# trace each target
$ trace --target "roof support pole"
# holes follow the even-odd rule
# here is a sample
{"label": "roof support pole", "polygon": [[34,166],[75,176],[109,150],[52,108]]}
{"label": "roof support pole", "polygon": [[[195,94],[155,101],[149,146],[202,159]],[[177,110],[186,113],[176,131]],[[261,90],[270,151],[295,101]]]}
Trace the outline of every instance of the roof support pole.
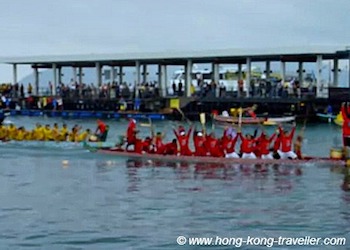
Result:
{"label": "roof support pole", "polygon": [[143,64],[142,67],[142,82],[145,83],[147,82],[147,64]]}
{"label": "roof support pole", "polygon": [[95,62],[96,71],[96,75],[97,85],[99,88],[102,84],[102,77],[101,70],[101,66],[100,62]]}
{"label": "roof support pole", "polygon": [[219,84],[220,86],[219,82],[220,78],[219,73],[219,64],[214,62],[213,64],[212,62],[213,81],[214,79],[215,85],[216,83],[215,96],[218,97],[219,95],[219,91],[220,89]]}
{"label": "roof support pole", "polygon": [[82,97],[83,83],[82,85],[83,81],[83,71],[82,67],[79,67],[78,70],[79,74],[78,72],[79,76],[79,82],[78,84],[79,88],[79,96]]}
{"label": "roof support pole", "polygon": [[140,61],[136,61],[135,63],[136,71],[136,80],[134,88],[135,93],[135,97],[139,97],[139,89],[141,81],[141,76]]}
{"label": "roof support pole", "polygon": [[304,76],[303,72],[304,74],[303,66],[303,62],[299,61],[298,64],[298,78],[300,86],[303,86],[304,77],[303,74]]}
{"label": "roof support pole", "polygon": [[334,65],[333,68],[333,85],[336,87],[338,87],[338,82],[339,66],[338,60],[339,59],[335,58],[333,64]]}
{"label": "roof support pole", "polygon": [[119,66],[119,74],[118,72],[119,76],[119,80],[117,81],[119,81],[119,85],[120,87],[123,83],[123,66]]}
{"label": "roof support pole", "polygon": [[323,88],[321,80],[322,76],[322,55],[317,55],[317,59],[316,61],[317,67],[316,65],[317,73],[316,78],[317,82],[316,91],[316,97],[323,97]]}
{"label": "roof support pole", "polygon": [[284,85],[286,78],[286,62],[282,61],[280,62],[281,76],[282,84],[284,87]]}
{"label": "roof support pole", "polygon": [[265,70],[266,79],[269,79],[270,77],[271,69],[271,65],[270,61],[266,61]]}
{"label": "roof support pole", "polygon": [[[187,97],[191,97],[191,93],[192,77],[192,70],[193,64],[191,59],[188,59],[186,64],[185,71],[186,76],[185,74],[186,79],[185,84],[185,96]],[[181,91],[183,90],[178,90]]]}
{"label": "roof support pole", "polygon": [[167,66],[165,65],[158,65],[158,80],[160,89],[160,93],[162,97],[165,97],[167,93]]}
{"label": "roof support pole", "polygon": [[248,89],[246,96],[249,97],[250,93],[249,94],[250,90],[251,74],[251,58],[247,57],[246,60],[246,68],[247,66],[246,73],[246,81],[247,91]]}
{"label": "roof support pole", "polygon": [[[59,87],[62,82],[62,67],[58,67],[58,82],[57,83]],[[56,91],[57,93],[57,90]]]}
{"label": "roof support pole", "polygon": [[73,67],[73,79],[74,85],[77,81],[77,68],[75,67]]}
{"label": "roof support pole", "polygon": [[56,96],[57,82],[57,64],[53,63],[52,65],[53,79],[53,85],[49,87],[53,88],[51,90],[50,88],[50,93],[54,96]]}
{"label": "roof support pole", "polygon": [[111,71],[110,75],[111,73],[110,77],[111,75],[110,79],[111,85],[114,83],[115,79],[115,70],[114,66],[111,66],[110,73]]}
{"label": "roof support pole", "polygon": [[238,65],[238,73],[237,88],[237,97],[241,97],[241,93],[239,87],[239,81],[242,80],[242,65],[240,62]]}
{"label": "roof support pole", "polygon": [[13,64],[13,85],[17,83],[17,64]]}
{"label": "roof support pole", "polygon": [[35,67],[34,70],[34,89],[33,94],[37,96],[39,95],[39,73],[38,68]]}

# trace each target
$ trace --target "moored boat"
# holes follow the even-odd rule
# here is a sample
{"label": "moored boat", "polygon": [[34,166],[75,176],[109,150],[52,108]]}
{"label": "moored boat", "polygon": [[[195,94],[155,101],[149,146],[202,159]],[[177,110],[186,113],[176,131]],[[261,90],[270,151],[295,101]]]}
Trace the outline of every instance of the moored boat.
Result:
{"label": "moored boat", "polygon": [[317,116],[319,120],[324,121],[331,123],[336,117],[337,116],[332,114],[316,113],[316,117]]}
{"label": "moored boat", "polygon": [[[291,122],[295,121],[296,117],[294,116],[284,116],[280,117],[255,117],[257,118],[251,117],[242,117],[242,124],[256,124],[271,125],[275,125],[279,123]],[[239,121],[239,117],[217,115],[219,116],[214,116],[214,120],[217,122],[222,123],[237,124]]]}

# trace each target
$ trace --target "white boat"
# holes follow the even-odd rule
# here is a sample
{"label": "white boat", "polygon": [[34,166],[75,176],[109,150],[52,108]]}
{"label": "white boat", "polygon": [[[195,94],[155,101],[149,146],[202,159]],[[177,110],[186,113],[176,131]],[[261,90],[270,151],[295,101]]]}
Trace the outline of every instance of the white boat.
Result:
{"label": "white boat", "polygon": [[282,123],[291,122],[295,121],[296,117],[297,116],[285,116],[283,117],[271,117],[267,118],[267,120],[262,124],[267,125],[275,125],[279,123]]}

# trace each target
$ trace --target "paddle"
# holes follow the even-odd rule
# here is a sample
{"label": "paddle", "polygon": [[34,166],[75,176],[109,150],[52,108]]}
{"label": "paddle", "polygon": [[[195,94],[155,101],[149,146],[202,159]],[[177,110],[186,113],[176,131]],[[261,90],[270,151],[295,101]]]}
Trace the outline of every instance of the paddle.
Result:
{"label": "paddle", "polygon": [[242,118],[242,112],[243,112],[242,108],[239,108],[239,112],[238,127],[239,131],[237,132],[241,132]]}
{"label": "paddle", "polygon": [[202,125],[203,132],[205,133],[206,118],[206,114],[204,113],[200,113],[199,116],[201,125]]}
{"label": "paddle", "polygon": [[180,108],[176,108],[177,111],[181,114],[182,118],[183,121],[184,119],[187,123],[191,124],[192,122],[188,119],[184,113]]}

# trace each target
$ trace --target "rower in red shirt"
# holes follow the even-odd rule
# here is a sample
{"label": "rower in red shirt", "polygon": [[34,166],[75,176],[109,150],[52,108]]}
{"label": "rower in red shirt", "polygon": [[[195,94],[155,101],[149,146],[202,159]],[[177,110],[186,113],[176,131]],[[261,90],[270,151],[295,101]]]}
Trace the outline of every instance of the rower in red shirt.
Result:
{"label": "rower in red shirt", "polygon": [[341,112],[343,120],[342,130],[343,142],[343,147],[350,146],[350,110],[349,103],[347,102],[345,103],[343,103],[341,108]]}
{"label": "rower in red shirt", "polygon": [[265,132],[262,132],[259,138],[258,139],[258,145],[260,154],[262,159],[274,159],[273,156],[272,152],[270,152],[270,145],[272,141],[273,141],[276,136],[275,132],[269,139]]}
{"label": "rower in red shirt", "polygon": [[206,156],[207,154],[207,150],[205,146],[206,139],[205,135],[203,131],[194,131],[193,135],[193,139],[195,150],[194,155],[197,156]]}
{"label": "rower in red shirt", "polygon": [[184,128],[183,126],[179,126],[178,130],[174,130],[175,135],[180,146],[180,155],[187,156],[191,156],[192,154],[192,153],[189,147],[189,141],[190,135],[192,131],[192,125],[189,129],[187,133],[186,133]]}
{"label": "rower in red shirt", "polygon": [[177,155],[178,151],[178,148],[176,139],[173,139],[172,142],[165,144],[164,147],[165,148],[164,153],[166,155]]}
{"label": "rower in red shirt", "polygon": [[242,136],[241,132],[239,130],[238,135],[241,141],[241,148],[242,158],[245,159],[256,159],[256,156],[254,152],[256,144],[256,141],[251,134],[246,134],[246,137]]}
{"label": "rower in red shirt", "polygon": [[292,148],[293,142],[293,138],[295,131],[295,124],[289,134],[288,131],[284,131],[281,126],[279,126],[280,140],[280,149],[277,151],[281,159],[289,159],[287,158],[296,159],[297,157],[297,155],[293,152]]}
{"label": "rower in red shirt", "polygon": [[222,139],[222,147],[225,153],[225,157],[228,158],[239,158],[239,156],[235,151],[235,146],[238,139],[238,133],[234,138],[230,132],[229,134],[225,134]]}
{"label": "rower in red shirt", "polygon": [[165,150],[165,146],[163,142],[164,134],[160,132],[157,132],[157,133],[154,139],[154,144],[155,148],[154,149],[155,153],[160,154],[164,154]]}
{"label": "rower in red shirt", "polygon": [[210,156],[215,157],[224,157],[225,155],[223,150],[222,149],[220,140],[216,138],[214,133],[210,133],[210,134],[206,136],[205,142],[205,146],[210,155]]}
{"label": "rower in red shirt", "polygon": [[[127,150],[130,145],[134,145],[134,147],[137,140],[136,133],[137,135],[138,131],[136,128],[136,121],[134,119],[130,119],[127,130],[126,135],[127,142],[126,149]],[[139,141],[138,143],[140,143]]]}

